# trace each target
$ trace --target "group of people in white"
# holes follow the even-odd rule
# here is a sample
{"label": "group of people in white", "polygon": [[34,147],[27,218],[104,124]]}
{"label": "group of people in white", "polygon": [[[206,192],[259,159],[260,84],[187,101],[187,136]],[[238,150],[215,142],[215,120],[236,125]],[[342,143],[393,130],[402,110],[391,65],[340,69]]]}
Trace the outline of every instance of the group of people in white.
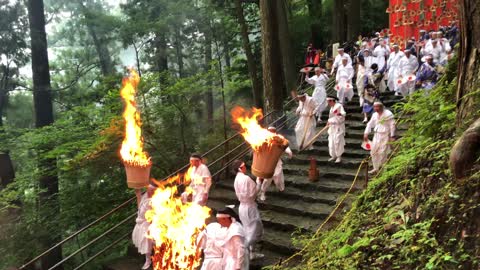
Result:
{"label": "group of people in white", "polygon": [[[322,122],[322,115],[328,106],[330,108],[327,123],[329,152],[331,157],[329,161],[340,163],[345,144],[345,119],[346,113],[343,105],[352,100],[354,93],[354,81],[359,97],[359,104],[364,115],[363,121],[366,125],[364,141],[369,143],[368,136],[373,129],[374,135],[369,149],[372,157],[373,169],[370,173],[376,172],[386,160],[389,150],[388,142],[395,139],[395,123],[393,115],[380,100],[380,93],[387,91],[394,91],[397,96],[407,97],[420,88],[428,90],[433,87],[448,61],[453,55],[452,44],[453,35],[450,40],[443,37],[443,31],[431,31],[427,35],[426,31],[420,30],[420,39],[417,43],[414,38],[409,40],[402,51],[398,44],[389,44],[388,39],[381,36],[359,42],[359,51],[353,58],[342,48],[338,48],[329,74],[319,63],[314,69],[314,76],[309,76],[310,68],[301,69],[305,74],[305,81],[315,87],[311,97],[306,92],[296,95],[299,103],[296,113],[299,117],[295,130],[297,146],[302,149],[312,150],[313,146],[304,144],[315,136],[316,126]],[[326,85],[330,79],[328,75],[335,76],[335,84],[336,96],[327,96]],[[371,114],[370,120],[367,118]]]}
{"label": "group of people in white", "polygon": [[[345,145],[345,120],[347,113],[344,107],[345,101],[351,101],[354,95],[353,82],[354,78],[359,97],[359,104],[365,116],[364,144],[371,144],[370,151],[373,167],[369,173],[376,173],[386,161],[389,153],[389,142],[395,139],[395,123],[394,116],[379,99],[379,93],[389,90],[405,97],[413,93],[416,88],[431,88],[438,76],[435,65],[444,65],[452,52],[449,42],[436,32],[428,38],[424,36],[421,45],[416,47],[410,42],[402,52],[396,43],[390,48],[387,41],[381,38],[372,42],[362,42],[359,53],[355,57],[357,64],[354,69],[352,57],[339,47],[330,74],[320,65],[314,68],[314,75],[310,77],[308,69],[304,70],[306,82],[314,86],[312,97],[303,91],[295,97],[299,103],[296,113],[299,118],[295,127],[296,141],[299,151],[313,149],[313,145],[307,145],[315,135],[317,124],[322,124],[322,113],[329,107],[328,117],[325,128],[328,128],[328,148],[331,162],[341,163]],[[239,215],[231,208],[227,207],[216,212],[216,222],[209,223],[198,237],[198,246],[205,252],[201,270],[239,270],[248,269],[249,261],[263,257],[255,248],[263,233],[263,225],[256,200],[265,201],[267,190],[273,181],[279,191],[283,191],[285,187],[281,158],[277,164],[273,177],[269,179],[258,178],[254,180],[248,175],[245,162],[237,160],[232,163],[232,169],[235,174],[234,187],[239,204]],[[208,200],[208,195],[212,184],[211,175],[207,166],[203,164],[201,154],[192,154],[190,158],[190,167],[188,171],[190,183],[185,192],[180,195],[184,203],[190,202],[205,206]],[[142,269],[148,269],[151,264],[152,241],[146,237],[149,224],[144,216],[150,205],[150,200],[155,188],[149,185],[138,206],[138,215],[132,236],[133,242],[141,254],[145,254],[146,260]],[[326,84],[335,73],[336,96],[327,95]],[[293,154],[289,147],[284,151],[291,159]],[[267,129],[273,133],[277,132],[275,126]],[[374,136],[370,143],[369,136],[373,130]],[[422,56],[421,61],[416,57],[418,52]],[[367,115],[373,112],[369,121]]]}
{"label": "group of people in white", "polygon": [[[273,177],[269,179],[258,178],[254,180],[247,175],[247,167],[243,161],[237,160],[232,163],[232,169],[235,174],[234,187],[237,198],[240,203],[238,217],[233,209],[228,207],[216,212],[216,221],[209,224],[199,236],[197,245],[204,251],[204,258],[201,270],[227,270],[248,269],[249,261],[255,259],[262,258],[263,254],[255,252],[256,245],[263,235],[263,225],[256,200],[265,201],[267,188],[274,182],[279,191],[284,191],[284,179],[282,167],[282,160],[280,159],[277,164]],[[192,154],[190,158],[190,166],[187,177],[191,182],[181,195],[182,203],[195,203],[203,206],[207,204],[211,183],[211,175],[209,169],[202,161],[201,154]],[[140,253],[145,255],[145,263],[142,269],[148,269],[151,265],[152,240],[147,237],[149,224],[144,215],[151,206],[150,203],[155,187],[150,185],[138,204],[138,215],[132,235],[133,242]],[[293,154],[288,146],[284,152],[291,158]],[[276,133],[276,127],[268,127],[269,132]]]}

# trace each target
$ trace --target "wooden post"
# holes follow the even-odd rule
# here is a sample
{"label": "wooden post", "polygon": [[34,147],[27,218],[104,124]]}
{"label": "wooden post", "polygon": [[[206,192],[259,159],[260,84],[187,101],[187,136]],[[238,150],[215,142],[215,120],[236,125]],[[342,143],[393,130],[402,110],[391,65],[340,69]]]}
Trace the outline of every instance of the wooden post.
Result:
{"label": "wooden post", "polygon": [[365,188],[367,188],[368,184],[368,180],[369,180],[368,176],[368,172],[369,166],[368,159],[367,162],[365,164]]}

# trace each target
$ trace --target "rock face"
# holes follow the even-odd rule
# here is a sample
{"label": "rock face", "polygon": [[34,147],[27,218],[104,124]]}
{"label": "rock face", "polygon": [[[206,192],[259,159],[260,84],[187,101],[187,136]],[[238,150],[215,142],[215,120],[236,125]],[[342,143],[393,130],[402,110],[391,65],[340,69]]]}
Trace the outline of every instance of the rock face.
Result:
{"label": "rock face", "polygon": [[[349,188],[362,161],[369,153],[360,147],[363,137],[365,126],[362,122],[363,118],[358,102],[358,96],[344,107],[347,112],[346,123],[346,141],[345,152],[339,165],[329,161],[327,135],[320,137],[314,144],[314,149],[297,153],[294,134],[295,118],[290,121],[288,127],[279,132],[288,138],[294,151],[294,157],[290,160],[284,158],[285,191],[281,192],[277,191],[273,183],[268,190],[266,202],[258,202],[264,226],[264,234],[260,244],[261,252],[265,254],[265,258],[252,262],[252,269],[259,269],[263,266],[275,264],[291,255],[300,248],[293,245],[291,239],[293,233],[313,233],[333,210],[338,200]],[[229,204],[235,204],[238,212],[238,202],[233,187],[234,177],[216,183],[210,192],[208,206],[215,208],[221,208]],[[320,173],[318,182],[309,182],[308,177],[310,162],[310,157],[314,157],[317,161],[317,167]],[[382,94],[385,106],[390,107],[400,99],[391,92]],[[360,188],[364,183],[364,175],[363,170],[358,180],[356,188]],[[325,125],[325,120],[317,130]],[[324,113],[323,120],[328,115]]]}

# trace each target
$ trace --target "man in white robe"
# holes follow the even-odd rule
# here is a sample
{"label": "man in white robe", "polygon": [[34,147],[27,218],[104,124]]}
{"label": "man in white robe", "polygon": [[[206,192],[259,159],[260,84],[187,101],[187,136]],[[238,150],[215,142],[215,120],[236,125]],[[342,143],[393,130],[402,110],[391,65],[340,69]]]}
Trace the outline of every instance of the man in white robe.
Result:
{"label": "man in white robe", "polygon": [[211,174],[207,166],[202,163],[201,155],[196,153],[191,155],[190,160],[190,167],[187,173],[187,177],[190,182],[189,187],[190,191],[185,191],[182,195],[182,201],[184,202],[189,201],[188,197],[192,194],[192,201],[200,205],[205,206],[208,199],[208,195],[211,185]]}
{"label": "man in white robe", "polygon": [[198,245],[204,252],[204,259],[202,265],[201,270],[223,270],[223,247],[227,233],[227,228],[221,226],[221,223],[213,222],[208,224],[204,230],[200,234],[198,238]]}
{"label": "man in white robe", "polygon": [[263,226],[262,222],[256,201],[257,196],[260,191],[260,186],[246,174],[247,170],[245,163],[237,159],[233,164],[233,168],[237,172],[234,184],[235,193],[240,203],[239,208],[239,216],[245,232],[246,245],[248,246],[250,253],[250,258],[253,259],[263,257],[263,254],[258,254],[254,253],[255,244],[260,240],[263,234]]}
{"label": "man in white robe", "polygon": [[[318,107],[316,101],[305,93],[296,96],[299,101],[299,105],[297,109],[296,108],[296,113],[299,117],[298,121],[295,127],[296,139],[297,145],[299,149],[311,139],[315,134],[316,122],[314,116]],[[310,146],[308,150],[313,149],[313,146]]]}
{"label": "man in white robe", "polygon": [[399,48],[398,44],[394,44],[393,46],[394,50],[389,56],[387,63],[388,81],[387,85],[390,91],[394,91],[398,93],[398,84],[396,84],[396,82],[400,74],[399,66],[400,60],[404,57],[404,53],[403,52],[399,50]]}
{"label": "man in white robe", "polygon": [[337,51],[338,53],[334,60],[334,63],[333,63],[330,75],[333,75],[335,69],[337,69],[342,63],[343,58],[346,57],[348,62],[351,66],[352,62],[352,60],[350,56],[350,55],[345,53],[343,48],[338,48]]}
{"label": "man in white robe", "polygon": [[390,52],[390,49],[386,43],[382,38],[379,45],[375,47],[375,48],[372,55],[376,57],[376,62],[380,71],[384,70],[386,67],[386,60]]}
{"label": "man in white robe", "polygon": [[431,40],[431,46],[427,47],[426,45],[425,49],[422,49],[421,54],[424,56],[428,55],[432,55],[433,61],[436,65],[440,64],[442,57],[444,54],[444,48],[438,44],[438,40],[434,39],[436,40]]}
{"label": "man in white robe", "polygon": [[315,86],[314,91],[312,97],[316,102],[318,106],[316,110],[317,118],[317,122],[320,123],[321,119],[322,112],[326,109],[326,91],[325,86],[329,78],[325,73],[323,69],[319,67],[315,67],[315,75],[310,78],[306,72],[305,81],[310,84]]}
{"label": "man in white robe", "polygon": [[371,72],[371,68],[372,64],[376,63],[377,59],[374,57],[372,55],[370,50],[366,49],[365,51],[364,49],[364,64],[367,73]]}
{"label": "man in white robe", "polygon": [[367,124],[364,134],[364,141],[368,141],[368,136],[373,128],[374,134],[371,150],[371,155],[373,166],[373,170],[369,171],[369,173],[373,173],[378,172],[382,165],[386,162],[390,149],[389,142],[395,140],[395,123],[394,116],[392,112],[384,108],[384,104],[378,101],[374,103],[374,110],[375,112],[372,116],[370,120]]}
{"label": "man in white robe", "polygon": [[342,105],[342,104],[336,102],[337,98],[330,95],[327,99],[330,108],[329,117],[327,125],[329,126],[328,133],[328,141],[329,153],[331,157],[329,161],[335,161],[335,163],[341,163],[341,157],[344,152],[345,140],[344,138],[345,134],[345,119],[346,113]]}
{"label": "man in white robe", "polygon": [[[262,202],[266,200],[266,192],[271,184],[272,180],[273,181],[278,190],[281,192],[285,189],[284,179],[283,168],[283,163],[281,158],[280,158],[277,163],[274,173],[273,177],[268,179],[264,179],[262,184],[261,179],[257,177],[257,185],[260,185],[261,187],[259,198]],[[288,146],[285,150],[285,152],[289,157],[291,159],[293,155],[292,151]],[[268,131],[273,132],[271,133],[276,133],[276,128],[271,126],[272,127],[268,127]]]}
{"label": "man in white robe", "polygon": [[[225,236],[221,243],[223,249],[222,270],[248,270],[249,266],[248,253],[246,242],[246,234],[243,226],[236,219],[236,213],[231,208],[226,208],[223,210],[219,210],[216,215],[217,221],[223,228],[226,228]],[[206,268],[206,270],[210,270],[210,268]]]}
{"label": "man in white robe", "polygon": [[142,195],[138,208],[137,216],[136,220],[136,224],[132,233],[132,240],[135,247],[137,247],[139,254],[145,254],[145,263],[141,269],[148,269],[152,263],[151,258],[151,254],[153,247],[153,241],[149,238],[147,236],[150,224],[147,220],[145,216],[146,212],[151,209],[151,199],[154,193],[156,188],[155,186],[149,185],[146,192]]}
{"label": "man in white robe", "polygon": [[398,78],[402,83],[400,84],[398,89],[400,94],[401,94],[405,97],[408,95],[413,93],[415,89],[415,74],[419,66],[417,57],[411,54],[411,50],[404,50],[404,56],[401,60],[398,67],[400,71],[400,78]]}
{"label": "man in white robe", "polygon": [[349,102],[354,96],[353,90],[352,79],[354,75],[354,70],[351,64],[348,64],[348,60],[345,56],[342,60],[342,64],[338,68],[336,76],[336,85],[335,87],[337,91],[337,96],[340,103],[344,104],[346,98]]}

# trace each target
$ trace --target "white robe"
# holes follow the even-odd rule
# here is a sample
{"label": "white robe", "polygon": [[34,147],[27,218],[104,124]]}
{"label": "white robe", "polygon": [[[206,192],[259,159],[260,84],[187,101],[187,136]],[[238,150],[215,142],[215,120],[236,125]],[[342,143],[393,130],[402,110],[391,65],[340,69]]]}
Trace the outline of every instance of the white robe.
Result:
{"label": "white robe", "polygon": [[[202,205],[206,205],[207,200],[209,191],[211,184],[211,174],[208,168],[205,164],[201,164],[197,167],[194,167],[189,170],[190,186],[193,191],[192,202]],[[182,201],[187,201],[188,194],[185,191],[182,195]]]}
{"label": "white robe", "polygon": [[346,113],[341,103],[336,103],[330,110],[328,122],[330,125],[328,131],[329,136],[328,137],[328,141],[329,153],[331,157],[336,158],[341,157],[344,152],[345,140],[344,138],[345,134],[345,119]]}
{"label": "white robe", "polygon": [[203,249],[204,253],[204,260],[202,264],[201,270],[222,270],[223,258],[223,247],[227,233],[227,228],[223,227],[217,222],[213,222],[206,226],[205,230],[200,233],[199,237],[199,241],[198,245]]}
{"label": "white robe", "polygon": [[364,134],[369,134],[373,128],[374,133],[375,132],[372,143],[371,152],[372,161],[374,169],[378,171],[382,165],[386,162],[390,150],[389,143],[389,138],[394,136],[395,132],[395,123],[394,116],[392,112],[386,109],[385,108],[381,116],[376,111],[372,116],[366,127]]}
{"label": "white robe", "polygon": [[367,71],[366,67],[359,64],[357,68],[357,73],[356,82],[357,90],[359,97],[359,104],[361,108],[363,106],[364,98],[364,82],[365,78],[367,75]]}
{"label": "white robe", "polygon": [[336,84],[337,96],[338,98],[340,103],[344,104],[345,100],[345,98],[349,101],[353,98],[354,94],[353,90],[352,79],[354,75],[354,71],[353,67],[349,64],[345,65],[341,64],[343,65],[340,65],[337,71],[336,77],[337,85]]}
{"label": "white robe", "polygon": [[150,224],[145,217],[145,213],[151,208],[150,203],[151,199],[148,197],[147,193],[142,195],[140,203],[138,209],[136,221],[136,224],[132,233],[132,239],[133,243],[138,250],[139,254],[149,254],[153,248],[153,244],[151,239],[147,238],[147,234]]}
{"label": "white robe", "polygon": [[[316,102],[312,97],[306,96],[305,102],[300,101],[296,113],[299,117],[298,121],[295,128],[297,147],[301,147],[302,139],[304,144],[308,143],[315,134],[316,122],[313,116],[316,112],[318,106]],[[312,145],[308,149],[313,149]]]}
{"label": "white robe", "polygon": [[441,64],[442,60],[445,60],[441,58],[446,56],[446,54],[442,46],[439,45],[437,41],[437,44],[434,48],[433,44],[429,47],[425,47],[421,52],[423,56],[425,56],[429,54],[431,54],[433,58],[433,62],[436,64]]}
{"label": "white robe", "polygon": [[373,54],[376,58],[376,62],[378,66],[378,70],[382,70],[383,68],[386,64],[386,57],[389,55],[390,51],[388,47],[384,47],[380,45],[379,45],[374,49]]}
{"label": "white robe", "polygon": [[320,117],[322,113],[326,108],[327,105],[326,100],[326,91],[325,86],[329,78],[326,74],[320,74],[320,76],[315,75],[310,78],[306,76],[305,80],[306,82],[315,86],[314,91],[312,95],[312,97],[316,102],[318,106],[316,112],[317,110],[317,116]]}
{"label": "white robe", "polygon": [[364,63],[366,71],[369,72],[372,70],[371,67],[374,63],[377,63],[377,59],[374,57],[370,55],[368,57],[364,57]]}
{"label": "white robe", "polygon": [[[264,179],[263,183],[260,183],[260,179],[258,177],[257,180],[257,185],[261,185],[261,191],[264,195],[271,184],[272,180],[279,191],[283,191],[285,188],[284,180],[283,167],[283,163],[281,158],[280,158],[277,163],[274,173],[273,177],[268,179]],[[290,148],[288,146],[285,151],[285,153],[291,157],[293,154]]]}
{"label": "white robe", "polygon": [[223,255],[222,270],[248,270],[249,266],[248,251],[246,243],[245,231],[241,224],[237,222],[233,222],[227,230],[227,233],[224,242],[223,246],[224,250]]}
{"label": "white robe", "polygon": [[242,224],[245,232],[246,244],[253,247],[255,243],[261,239],[263,232],[263,226],[262,222],[256,201],[255,201],[260,188],[253,179],[241,172],[238,172],[235,179],[234,183],[234,187],[235,191],[237,197],[240,202],[239,209],[239,217]]}
{"label": "white robe", "polygon": [[337,55],[334,60],[334,62],[332,66],[332,71],[336,68],[337,68],[342,65],[342,59],[345,55],[347,58],[347,65],[352,65],[352,60],[349,54],[345,53],[342,54],[344,55],[337,54]]}
{"label": "white robe", "polygon": [[408,76],[414,78],[416,71],[418,68],[418,60],[416,56],[412,55],[411,54],[409,58],[405,55],[401,60],[399,64],[400,74],[401,77],[403,82],[399,87],[399,92],[404,96],[406,96],[413,93],[415,89],[415,80],[408,80]]}
{"label": "white robe", "polygon": [[396,82],[400,74],[399,65],[399,64],[401,60],[405,55],[403,52],[399,51],[397,52],[393,52],[391,53],[387,62],[388,76],[388,81],[387,85],[390,91],[397,91],[398,89],[398,84],[396,84]]}

